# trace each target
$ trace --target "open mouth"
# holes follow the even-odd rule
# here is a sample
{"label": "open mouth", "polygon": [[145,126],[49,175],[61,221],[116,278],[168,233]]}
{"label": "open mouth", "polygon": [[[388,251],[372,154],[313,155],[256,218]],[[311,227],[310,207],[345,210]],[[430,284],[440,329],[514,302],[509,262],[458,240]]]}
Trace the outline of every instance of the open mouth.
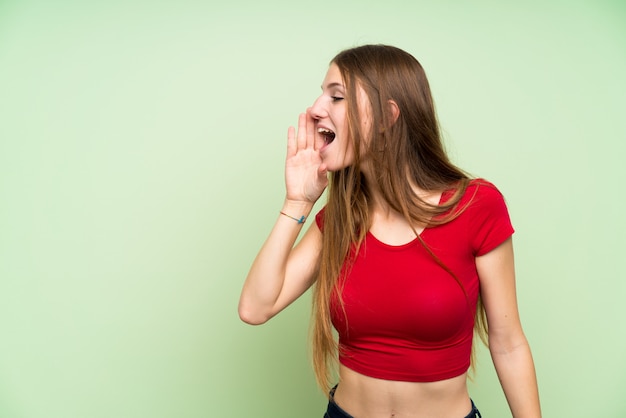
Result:
{"label": "open mouth", "polygon": [[332,131],[328,129],[322,128],[318,128],[318,132],[323,138],[326,145],[330,144],[335,138],[335,133]]}

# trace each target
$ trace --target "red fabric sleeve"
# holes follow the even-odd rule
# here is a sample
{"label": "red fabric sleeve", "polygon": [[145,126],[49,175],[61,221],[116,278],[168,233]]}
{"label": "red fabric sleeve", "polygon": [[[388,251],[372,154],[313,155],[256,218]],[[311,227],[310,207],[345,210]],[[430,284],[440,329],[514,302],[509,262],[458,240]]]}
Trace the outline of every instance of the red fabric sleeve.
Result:
{"label": "red fabric sleeve", "polygon": [[315,221],[320,231],[323,231],[324,219],[325,206],[316,214],[315,219]]}
{"label": "red fabric sleeve", "polygon": [[481,256],[491,251],[501,244],[514,233],[514,229],[511,223],[507,207],[503,196],[497,188],[492,184],[483,180],[475,183],[477,188],[470,205],[467,210],[470,211],[469,228],[469,236],[471,247],[475,256]]}

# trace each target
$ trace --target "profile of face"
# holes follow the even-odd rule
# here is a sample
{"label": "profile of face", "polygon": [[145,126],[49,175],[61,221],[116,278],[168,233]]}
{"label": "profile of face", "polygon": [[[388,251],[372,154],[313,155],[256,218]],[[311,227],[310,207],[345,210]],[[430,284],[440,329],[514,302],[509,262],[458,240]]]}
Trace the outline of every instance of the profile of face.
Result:
{"label": "profile of face", "polygon": [[[346,98],[346,87],[339,68],[335,63],[331,63],[323,82],[321,95],[316,100],[308,112],[315,121],[316,146],[324,163],[326,164],[328,171],[338,171],[353,164],[355,160],[354,149],[347,120],[348,105]],[[357,95],[358,99],[359,119],[366,133],[369,126],[369,103],[366,93],[360,87]],[[362,156],[366,146],[360,146]]]}

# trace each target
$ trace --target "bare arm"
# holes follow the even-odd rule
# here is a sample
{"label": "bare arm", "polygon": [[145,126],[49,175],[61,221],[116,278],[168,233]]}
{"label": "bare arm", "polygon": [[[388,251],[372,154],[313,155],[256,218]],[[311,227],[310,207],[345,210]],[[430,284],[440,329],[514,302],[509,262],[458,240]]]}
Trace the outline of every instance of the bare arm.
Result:
{"label": "bare arm", "polygon": [[489,346],[495,368],[514,418],[534,418],[541,417],[538,389],[533,360],[529,345],[523,331],[518,311],[515,281],[514,262],[512,239],[510,238],[492,251],[475,259],[481,283],[481,294],[486,310],[489,328]]}
{"label": "bare arm", "polygon": [[[255,325],[264,323],[283,309],[305,292],[313,283],[317,269],[319,250],[321,246],[321,233],[315,224],[311,225],[296,247],[292,247],[301,228],[295,221],[281,215],[277,220],[273,229],[254,261],[244,284],[239,303],[239,315],[244,322]],[[310,208],[292,213],[307,214]],[[286,203],[284,209],[286,213],[292,206]]]}
{"label": "bare arm", "polygon": [[301,223],[291,218],[308,217],[315,202],[319,198],[327,184],[326,171],[315,145],[314,120],[307,114],[300,114],[297,136],[294,128],[289,127],[287,154],[285,168],[286,198],[282,208],[282,213],[278,218],[272,230],[253,263],[244,284],[239,303],[239,315],[243,321],[252,324],[262,324],[278,313],[306,291],[314,281],[318,265],[322,236],[316,224],[311,225],[298,244],[294,245],[302,227]]}

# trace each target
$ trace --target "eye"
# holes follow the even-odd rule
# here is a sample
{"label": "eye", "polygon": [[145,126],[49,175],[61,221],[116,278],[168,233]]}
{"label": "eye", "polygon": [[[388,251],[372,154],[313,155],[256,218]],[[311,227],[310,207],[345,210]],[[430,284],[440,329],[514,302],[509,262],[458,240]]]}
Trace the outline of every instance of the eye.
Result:
{"label": "eye", "polygon": [[345,97],[335,96],[331,96],[331,98],[333,102],[337,102],[343,100],[344,98]]}

